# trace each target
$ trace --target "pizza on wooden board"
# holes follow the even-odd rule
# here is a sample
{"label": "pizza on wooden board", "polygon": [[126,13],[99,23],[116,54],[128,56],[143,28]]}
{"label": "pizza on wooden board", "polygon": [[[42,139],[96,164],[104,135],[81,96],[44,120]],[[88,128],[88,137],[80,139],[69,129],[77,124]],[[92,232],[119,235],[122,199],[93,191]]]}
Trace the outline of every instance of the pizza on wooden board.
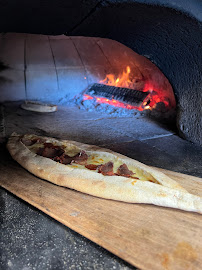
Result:
{"label": "pizza on wooden board", "polygon": [[58,185],[70,188],[75,190],[102,198],[115,200],[132,203],[143,203],[175,208],[187,211],[202,213],[202,198],[191,194],[187,191],[175,181],[163,173],[144,164],[115,152],[92,145],[83,144],[78,142],[66,140],[59,140],[52,138],[29,134],[24,135],[20,135],[13,133],[7,142],[7,147],[13,159],[30,172],[36,176]]}

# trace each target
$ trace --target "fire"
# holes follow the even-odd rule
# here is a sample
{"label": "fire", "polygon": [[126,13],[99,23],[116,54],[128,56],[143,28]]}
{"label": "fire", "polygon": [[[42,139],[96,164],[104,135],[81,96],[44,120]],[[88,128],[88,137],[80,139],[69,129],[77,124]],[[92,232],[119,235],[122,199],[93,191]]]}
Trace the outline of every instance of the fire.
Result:
{"label": "fire", "polygon": [[107,74],[105,79],[100,81],[99,83],[113,86],[120,87],[131,88],[133,83],[131,79],[130,78],[131,69],[128,65],[126,68],[126,71],[123,71],[121,75],[120,73],[117,78],[114,74]]}
{"label": "fire", "polygon": [[[116,107],[125,108],[129,110],[135,109],[140,111],[147,110],[151,110],[155,107],[158,102],[164,102],[165,106],[169,108],[169,102],[161,99],[150,82],[146,82],[144,85],[144,89],[141,90],[144,92],[149,92],[149,94],[142,103],[139,107],[135,106],[113,99],[113,96],[111,99],[103,97],[93,97],[89,95],[85,94],[83,96],[83,100],[93,100],[93,99],[98,103],[103,103],[111,105]],[[120,74],[117,77],[113,74],[107,74],[104,80],[102,80],[98,83],[113,86],[126,88],[135,89],[134,78],[131,81],[131,69],[128,65],[125,70]]]}

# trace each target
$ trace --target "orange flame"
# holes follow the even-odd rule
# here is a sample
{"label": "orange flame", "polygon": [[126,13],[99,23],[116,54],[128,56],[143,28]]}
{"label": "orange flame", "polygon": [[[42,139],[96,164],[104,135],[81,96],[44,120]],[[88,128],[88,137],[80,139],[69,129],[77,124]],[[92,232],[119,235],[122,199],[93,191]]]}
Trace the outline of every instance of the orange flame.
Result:
{"label": "orange flame", "polygon": [[[109,85],[119,87],[130,88],[134,89],[134,81],[130,79],[131,68],[128,65],[126,68],[126,71],[123,71],[122,74],[119,74],[118,77],[113,74],[107,74],[104,80],[100,80],[102,81],[98,82],[106,85]],[[144,109],[150,109],[150,107],[149,105],[145,106],[148,108],[143,108],[142,106],[136,107],[138,106],[134,106],[112,99],[113,100],[109,100],[105,98],[99,98],[95,97],[96,101],[99,103],[106,103],[112,105],[116,107],[126,108],[130,110],[133,109],[137,109],[141,111]],[[85,97],[84,96],[85,100],[87,99],[86,95]],[[144,104],[148,103],[146,101],[142,104],[146,103]],[[87,98],[90,99],[90,96]],[[145,91],[146,89],[142,90]]]}
{"label": "orange flame", "polygon": [[126,67],[126,72],[124,71],[116,77],[114,74],[107,74],[105,79],[100,81],[99,83],[100,83],[113,86],[122,87],[130,88],[131,87],[133,82],[130,79],[130,74],[131,70],[129,66]]}

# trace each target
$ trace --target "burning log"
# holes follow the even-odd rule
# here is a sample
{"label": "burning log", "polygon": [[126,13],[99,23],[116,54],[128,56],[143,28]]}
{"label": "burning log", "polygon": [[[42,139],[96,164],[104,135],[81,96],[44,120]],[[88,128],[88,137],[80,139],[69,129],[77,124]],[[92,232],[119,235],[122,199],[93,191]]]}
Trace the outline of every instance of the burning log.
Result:
{"label": "burning log", "polygon": [[133,108],[137,108],[143,106],[143,104],[148,104],[151,92],[150,91],[144,92],[133,89],[118,87],[109,85],[99,84],[95,83],[97,84],[93,84],[90,88],[88,88],[85,94],[86,99],[91,99],[88,97],[95,97],[97,101],[107,101],[104,103],[110,103],[111,100],[114,104],[115,106],[116,101],[126,103],[130,105],[131,105],[131,109]]}

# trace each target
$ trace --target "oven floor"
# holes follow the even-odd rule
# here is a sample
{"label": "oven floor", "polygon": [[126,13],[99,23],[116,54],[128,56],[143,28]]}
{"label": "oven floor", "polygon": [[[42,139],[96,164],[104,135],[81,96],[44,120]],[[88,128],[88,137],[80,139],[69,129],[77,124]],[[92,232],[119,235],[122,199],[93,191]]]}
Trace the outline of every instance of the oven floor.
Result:
{"label": "oven floor", "polygon": [[[201,163],[202,155],[202,148],[178,137],[174,131],[147,118],[143,117],[138,118],[130,117],[111,117],[106,114],[102,114],[80,110],[76,107],[59,107],[57,112],[53,113],[39,113],[22,110],[19,102],[4,103],[0,108],[0,139],[1,149],[5,149],[5,143],[8,137],[13,132],[22,133],[32,133],[59,138],[74,140],[90,144],[94,144],[108,148],[140,161],[146,164],[192,175],[202,177],[202,167]],[[1,202],[4,206],[0,211],[3,221],[1,225],[2,237],[0,243],[3,255],[0,263],[1,269],[96,269],[135,269],[135,268],[83,237],[59,223],[33,207],[19,199],[3,189],[0,189]],[[46,234],[43,233],[43,228],[50,228]],[[22,216],[26,223],[22,223]]]}

